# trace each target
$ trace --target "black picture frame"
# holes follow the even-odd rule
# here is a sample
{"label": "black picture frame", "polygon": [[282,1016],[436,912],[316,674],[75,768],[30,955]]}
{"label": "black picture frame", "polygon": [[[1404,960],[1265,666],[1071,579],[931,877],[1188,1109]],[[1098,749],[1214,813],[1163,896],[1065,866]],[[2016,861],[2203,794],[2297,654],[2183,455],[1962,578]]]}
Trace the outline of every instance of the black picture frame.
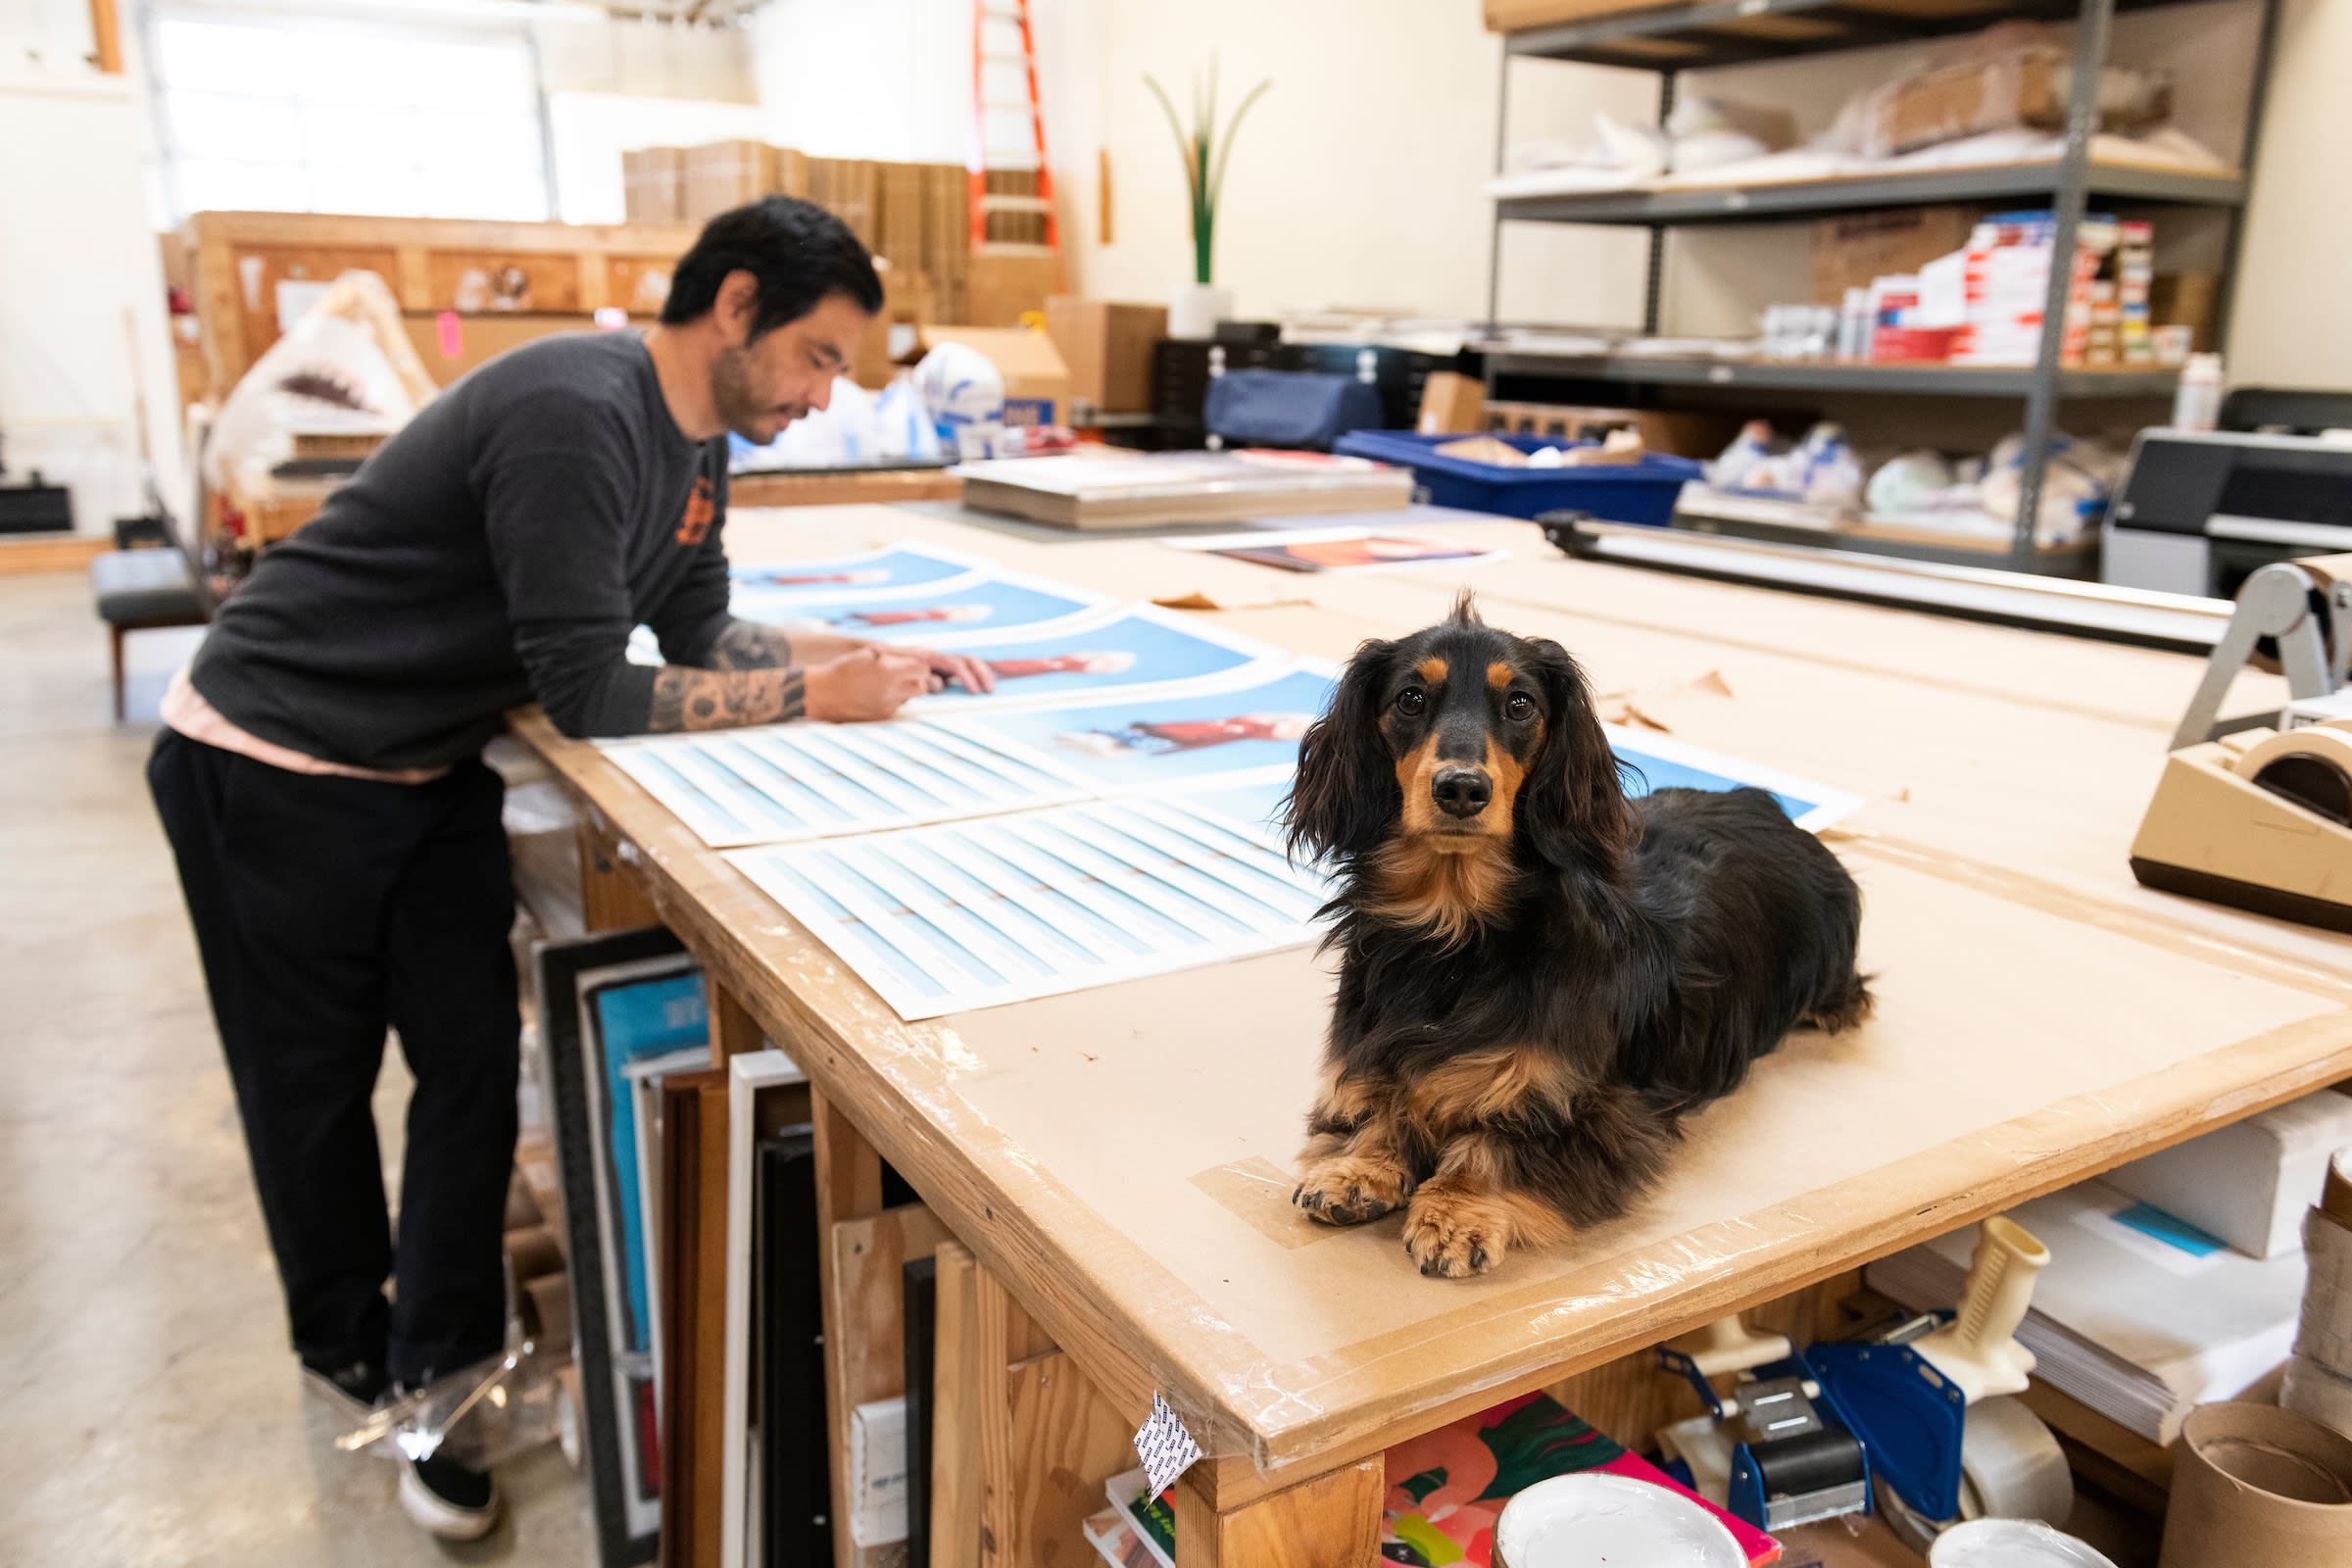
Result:
{"label": "black picture frame", "polygon": [[584,982],[593,984],[600,972],[674,956],[680,973],[699,969],[674,936],[662,926],[546,943],[535,952],[533,966],[544,1076],[564,1203],[567,1271],[572,1300],[574,1356],[580,1373],[582,1434],[600,1568],[633,1568],[654,1561],[659,1549],[658,1501],[651,1526],[633,1527],[629,1518],[622,1443],[640,1441],[629,1434],[613,1398],[612,1317],[596,1164],[599,1147],[594,1127],[599,1093],[590,1082],[588,1053],[602,1046],[586,1037],[582,1021]]}

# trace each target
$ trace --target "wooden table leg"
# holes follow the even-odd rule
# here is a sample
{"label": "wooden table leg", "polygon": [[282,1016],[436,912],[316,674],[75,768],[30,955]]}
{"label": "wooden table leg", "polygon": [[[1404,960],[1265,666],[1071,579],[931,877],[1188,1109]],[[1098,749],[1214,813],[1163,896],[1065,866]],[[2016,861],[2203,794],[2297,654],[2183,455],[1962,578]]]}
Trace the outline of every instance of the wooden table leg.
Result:
{"label": "wooden table leg", "polygon": [[981,1483],[978,1533],[981,1568],[1023,1568],[1036,1559],[1023,1551],[1024,1525],[1021,1502],[1030,1480],[1027,1448],[1034,1434],[1016,1433],[1012,1403],[1011,1368],[1054,1349],[1052,1341],[1004,1288],[1000,1278],[985,1266],[974,1265],[974,1303]]}
{"label": "wooden table leg", "polygon": [[1180,1480],[1173,1492],[1177,1568],[1366,1568],[1378,1562],[1385,1486],[1383,1462],[1375,1457],[1348,1466],[1222,1514],[1196,1489]]}
{"label": "wooden table leg", "polygon": [[[881,1157],[848,1116],[812,1088],[810,1098],[813,1127],[823,1328],[829,1346],[836,1345],[845,1330],[836,1300],[832,1240],[835,1223],[878,1214],[882,1208]],[[829,1472],[834,1568],[855,1568],[861,1557],[851,1537],[848,1462],[851,1422],[849,1394],[842,1385],[841,1357],[829,1352],[824,1359],[830,1432]]]}
{"label": "wooden table leg", "polygon": [[609,832],[600,832],[593,821],[583,820],[576,831],[578,836],[583,926],[589,932],[635,929],[662,923],[660,915],[636,875],[622,865],[617,847]]}
{"label": "wooden table leg", "polygon": [[766,1033],[726,986],[706,971],[706,985],[710,1004],[711,1052],[713,1066],[724,1067],[729,1056],[762,1050],[766,1044]]}
{"label": "wooden table leg", "polygon": [[987,1382],[982,1378],[977,1298],[977,1264],[960,1244],[947,1242],[935,1252],[936,1325],[934,1367],[930,1543],[929,1561],[911,1564],[911,1568],[969,1568],[981,1560],[980,1526],[983,1462],[982,1405]]}

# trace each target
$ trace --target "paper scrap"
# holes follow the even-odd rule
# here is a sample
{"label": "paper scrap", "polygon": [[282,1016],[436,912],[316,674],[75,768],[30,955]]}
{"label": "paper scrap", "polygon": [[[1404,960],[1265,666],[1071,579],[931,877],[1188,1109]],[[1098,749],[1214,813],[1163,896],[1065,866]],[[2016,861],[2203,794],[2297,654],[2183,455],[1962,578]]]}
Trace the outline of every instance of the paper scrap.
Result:
{"label": "paper scrap", "polygon": [[1144,1466],[1151,1494],[1156,1496],[1176,1481],[1190,1466],[1201,1457],[1201,1450],[1182,1422],[1158,1393],[1154,1394],[1152,1411],[1134,1436],[1134,1446]]}

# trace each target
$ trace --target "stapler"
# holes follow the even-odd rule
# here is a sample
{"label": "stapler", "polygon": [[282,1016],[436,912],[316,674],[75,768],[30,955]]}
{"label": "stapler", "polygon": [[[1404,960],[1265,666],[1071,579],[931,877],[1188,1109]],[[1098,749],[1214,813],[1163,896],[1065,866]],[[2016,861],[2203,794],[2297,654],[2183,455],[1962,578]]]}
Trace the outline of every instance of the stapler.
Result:
{"label": "stapler", "polygon": [[2131,870],[2145,886],[2337,931],[2352,932],[2352,720],[2335,720],[2284,730],[2247,729],[2172,753],[2131,850]]}

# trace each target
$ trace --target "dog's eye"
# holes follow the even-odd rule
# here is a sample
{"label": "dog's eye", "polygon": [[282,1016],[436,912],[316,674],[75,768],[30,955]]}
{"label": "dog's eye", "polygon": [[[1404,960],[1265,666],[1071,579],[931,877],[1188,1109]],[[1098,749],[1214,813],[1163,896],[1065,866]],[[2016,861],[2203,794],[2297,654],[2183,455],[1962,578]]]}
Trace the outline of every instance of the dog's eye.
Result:
{"label": "dog's eye", "polygon": [[1418,687],[1407,687],[1397,695],[1395,706],[1399,712],[1407,716],[1416,716],[1423,712],[1426,703],[1425,693]]}
{"label": "dog's eye", "polygon": [[1531,697],[1524,693],[1512,693],[1505,702],[1505,715],[1513,721],[1522,723],[1532,720],[1536,715],[1536,706]]}

